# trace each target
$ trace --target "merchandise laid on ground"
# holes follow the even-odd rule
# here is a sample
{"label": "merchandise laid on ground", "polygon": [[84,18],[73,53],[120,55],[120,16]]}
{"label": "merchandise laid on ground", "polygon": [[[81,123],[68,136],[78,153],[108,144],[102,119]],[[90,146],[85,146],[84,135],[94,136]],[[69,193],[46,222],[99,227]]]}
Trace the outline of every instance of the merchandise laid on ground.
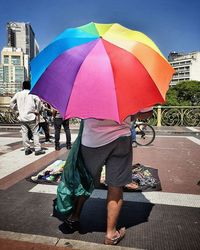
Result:
{"label": "merchandise laid on ground", "polygon": [[[158,174],[158,170],[153,168],[142,165],[138,163],[132,166],[132,183],[129,184],[124,187],[125,192],[126,191],[160,191],[161,189],[161,185]],[[52,163],[41,171],[32,175],[26,179],[35,183],[42,184],[51,184],[58,185],[60,181],[64,166],[65,167],[67,167],[66,162],[65,160],[56,160],[56,161]],[[106,189],[107,186],[105,178],[106,178],[105,170],[105,166],[103,166],[101,174],[100,183],[101,183],[100,188],[105,189]]]}
{"label": "merchandise laid on ground", "polygon": [[[190,130],[185,128],[186,133],[175,134],[171,133],[157,134],[153,143],[148,146],[139,146],[133,149],[134,156],[132,186],[126,187],[124,194],[124,203],[118,227],[126,226],[126,236],[114,249],[199,249],[200,243],[200,236],[199,212],[200,204],[199,165],[200,160],[199,155],[200,138]],[[95,189],[82,210],[79,232],[70,233],[62,221],[53,216],[53,203],[56,197],[56,191],[68,153],[64,143],[65,139],[64,134],[61,134],[61,151],[55,151],[53,143],[42,144],[46,151],[45,155],[36,156],[32,154],[25,156],[22,146],[20,131],[0,132],[0,215],[0,240],[9,239],[24,242],[40,243],[53,246],[59,246],[76,249],[105,249],[103,243],[106,223],[105,219],[106,209],[106,199],[105,170],[103,169],[101,176],[102,189]],[[78,134],[72,132],[72,144]],[[8,240],[8,245],[12,243]]]}

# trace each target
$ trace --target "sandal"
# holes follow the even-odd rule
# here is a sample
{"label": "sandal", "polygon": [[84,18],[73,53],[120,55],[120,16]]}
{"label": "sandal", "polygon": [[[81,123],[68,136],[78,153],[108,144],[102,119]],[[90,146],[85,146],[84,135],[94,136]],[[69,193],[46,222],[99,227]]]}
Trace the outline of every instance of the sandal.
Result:
{"label": "sandal", "polygon": [[126,189],[131,190],[137,190],[139,188],[139,184],[136,182],[132,182],[126,185],[125,186]]}
{"label": "sandal", "polygon": [[67,226],[72,230],[74,231],[78,231],[79,229],[80,223],[81,222],[77,221],[71,219],[67,219],[64,221]]}
{"label": "sandal", "polygon": [[115,231],[119,233],[119,236],[114,237],[111,239],[110,239],[107,237],[105,237],[105,239],[104,244],[109,245],[116,245],[124,238],[125,234],[125,227],[121,228],[121,229],[117,231]]}

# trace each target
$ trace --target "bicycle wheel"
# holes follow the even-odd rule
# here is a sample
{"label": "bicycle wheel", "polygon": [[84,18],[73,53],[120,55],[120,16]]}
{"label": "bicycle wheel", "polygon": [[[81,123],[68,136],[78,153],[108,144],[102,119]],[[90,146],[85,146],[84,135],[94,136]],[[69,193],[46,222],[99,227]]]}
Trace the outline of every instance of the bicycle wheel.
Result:
{"label": "bicycle wheel", "polygon": [[136,133],[136,142],[137,144],[142,146],[146,146],[150,144],[154,141],[155,137],[155,132],[154,128],[150,125],[145,123],[138,123],[140,124],[136,124],[136,129],[135,127]]}

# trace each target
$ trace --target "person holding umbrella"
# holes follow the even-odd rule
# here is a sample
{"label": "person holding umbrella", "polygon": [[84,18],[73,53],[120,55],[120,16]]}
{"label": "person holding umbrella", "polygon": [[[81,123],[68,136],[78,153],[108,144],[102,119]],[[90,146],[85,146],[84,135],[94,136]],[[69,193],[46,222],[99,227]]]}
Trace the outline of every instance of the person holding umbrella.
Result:
{"label": "person holding umbrella", "polygon": [[[100,177],[103,165],[106,165],[106,183],[108,187],[107,200],[107,228],[104,243],[107,245],[116,245],[125,235],[125,226],[117,231],[117,223],[123,202],[123,187],[132,182],[132,142],[130,129],[131,127],[131,115],[121,124],[118,124],[117,122],[109,120],[89,119],[85,119],[83,129],[81,141],[81,152],[85,167],[92,176],[95,188],[100,186]],[[65,221],[70,228],[74,230],[78,229],[80,216],[83,205],[87,198],[81,197],[76,203],[75,207],[71,215]],[[146,112],[140,112],[134,115],[134,118],[139,117],[148,118],[153,113],[149,110]]]}
{"label": "person holding umbrella", "polygon": [[[106,180],[108,184],[107,217],[107,230],[105,238],[105,244],[115,245],[125,236],[125,228],[115,229],[122,204],[122,186],[131,181],[132,152],[130,126],[131,121],[130,116],[144,108],[164,103],[171,78],[175,71],[153,41],[147,36],[141,32],[129,29],[117,23],[101,24],[92,22],[85,25],[65,30],[31,61],[32,89],[32,94],[36,94],[58,109],[64,119],[77,118],[83,119],[84,123],[82,135],[78,136],[77,144],[77,150],[75,150],[74,143],[67,159],[68,163],[64,169],[61,182],[57,190],[57,206],[59,211],[67,216],[71,213],[66,222],[72,229],[78,225],[80,213],[85,200],[91,193],[91,185],[79,185],[78,181],[82,180],[82,174],[88,177],[85,168],[92,176],[95,184],[97,184],[102,165],[106,164]],[[79,159],[79,150],[82,155]]]}

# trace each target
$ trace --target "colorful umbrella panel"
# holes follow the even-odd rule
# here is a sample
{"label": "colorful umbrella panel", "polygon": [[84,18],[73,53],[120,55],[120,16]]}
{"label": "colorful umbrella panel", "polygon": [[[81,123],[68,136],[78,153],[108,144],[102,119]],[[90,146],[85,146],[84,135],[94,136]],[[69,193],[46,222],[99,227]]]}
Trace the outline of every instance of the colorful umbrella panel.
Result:
{"label": "colorful umbrella panel", "polygon": [[64,118],[78,117],[83,119],[90,118],[105,119],[114,120],[120,123],[129,115],[135,113],[144,108],[160,103],[164,103],[166,93],[168,89],[174,70],[164,57],[155,44],[147,36],[140,32],[128,29],[118,24],[105,24],[89,23],[89,24],[76,28],[66,30],[62,33],[35,58],[31,61],[31,78],[32,88],[31,93],[36,94],[60,111]]}

